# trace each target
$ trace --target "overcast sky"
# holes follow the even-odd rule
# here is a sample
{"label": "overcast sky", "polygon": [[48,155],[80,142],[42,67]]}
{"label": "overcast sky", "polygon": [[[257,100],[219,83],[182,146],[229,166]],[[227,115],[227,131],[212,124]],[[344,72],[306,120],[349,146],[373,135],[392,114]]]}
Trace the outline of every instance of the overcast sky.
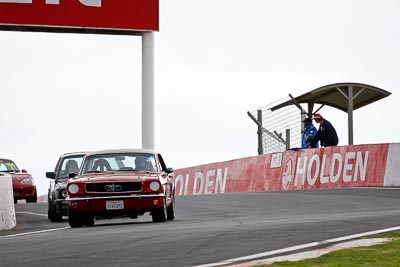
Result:
{"label": "overcast sky", "polygon": [[[400,141],[400,127],[396,120],[400,109],[400,51],[400,1],[336,0],[160,0],[160,31],[155,33],[155,102],[155,149],[162,153],[168,166],[179,168],[257,155],[257,128],[246,113],[292,94],[298,96],[324,85],[341,82],[358,82],[372,85],[391,92],[391,96],[354,112],[354,144],[392,143]],[[44,172],[53,170],[60,155],[68,152],[141,146],[141,38],[133,36],[88,35],[12,32],[0,32],[0,126],[0,156],[14,160],[20,168],[26,168],[35,177],[39,195],[46,194],[49,181]],[[334,125],[339,135],[341,145],[347,145],[347,114],[341,111],[325,107],[319,112]]]}

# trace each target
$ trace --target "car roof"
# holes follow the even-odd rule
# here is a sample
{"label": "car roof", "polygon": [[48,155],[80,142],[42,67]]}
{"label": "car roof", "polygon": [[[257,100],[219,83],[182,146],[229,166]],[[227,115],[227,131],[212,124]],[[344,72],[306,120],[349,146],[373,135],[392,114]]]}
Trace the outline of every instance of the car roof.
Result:
{"label": "car roof", "polygon": [[87,154],[86,155],[86,156],[102,154],[107,154],[130,153],[142,153],[157,154],[157,152],[153,150],[147,149],[127,148],[125,149],[111,149],[103,150],[93,151]]}
{"label": "car roof", "polygon": [[70,156],[83,156],[91,152],[69,152],[71,153],[66,153],[61,155],[62,158]]}

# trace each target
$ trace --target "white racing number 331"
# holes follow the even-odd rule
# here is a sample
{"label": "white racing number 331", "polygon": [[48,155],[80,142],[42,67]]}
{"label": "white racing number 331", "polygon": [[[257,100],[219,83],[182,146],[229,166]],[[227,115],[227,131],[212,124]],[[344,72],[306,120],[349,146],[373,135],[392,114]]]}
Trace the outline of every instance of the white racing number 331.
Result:
{"label": "white racing number 331", "polygon": [[[75,1],[79,1],[82,5],[92,7],[101,7],[102,5],[102,0],[77,0]],[[15,3],[28,4],[32,4],[33,0],[0,0],[0,3]],[[46,0],[45,4],[58,5],[60,4],[60,1],[72,1],[70,0]]]}

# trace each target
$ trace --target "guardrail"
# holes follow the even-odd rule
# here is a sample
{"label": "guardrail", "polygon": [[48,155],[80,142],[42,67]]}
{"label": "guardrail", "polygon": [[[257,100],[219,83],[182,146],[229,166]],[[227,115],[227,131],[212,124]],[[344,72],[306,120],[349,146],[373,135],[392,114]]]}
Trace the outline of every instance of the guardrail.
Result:
{"label": "guardrail", "polygon": [[16,219],[14,203],[13,196],[13,191],[12,178],[10,174],[4,173],[0,173],[0,231],[5,230],[13,229],[16,225]]}
{"label": "guardrail", "polygon": [[175,170],[176,184],[176,195],[211,194],[233,192],[250,192],[296,190],[328,188],[400,186],[400,144],[377,144],[331,147],[316,149],[301,149],[293,151],[288,151],[208,164],[187,168]]}

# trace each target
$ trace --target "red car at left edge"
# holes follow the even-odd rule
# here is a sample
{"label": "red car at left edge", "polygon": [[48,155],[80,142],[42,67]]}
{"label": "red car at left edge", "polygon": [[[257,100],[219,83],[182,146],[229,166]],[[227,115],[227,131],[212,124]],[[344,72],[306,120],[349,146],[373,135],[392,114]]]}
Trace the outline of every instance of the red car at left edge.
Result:
{"label": "red car at left edge", "polygon": [[21,199],[25,199],[27,203],[37,203],[37,192],[35,183],[32,175],[28,173],[25,169],[20,170],[16,164],[12,160],[0,158],[0,172],[9,173],[12,177],[13,191],[14,199],[14,203]]}

